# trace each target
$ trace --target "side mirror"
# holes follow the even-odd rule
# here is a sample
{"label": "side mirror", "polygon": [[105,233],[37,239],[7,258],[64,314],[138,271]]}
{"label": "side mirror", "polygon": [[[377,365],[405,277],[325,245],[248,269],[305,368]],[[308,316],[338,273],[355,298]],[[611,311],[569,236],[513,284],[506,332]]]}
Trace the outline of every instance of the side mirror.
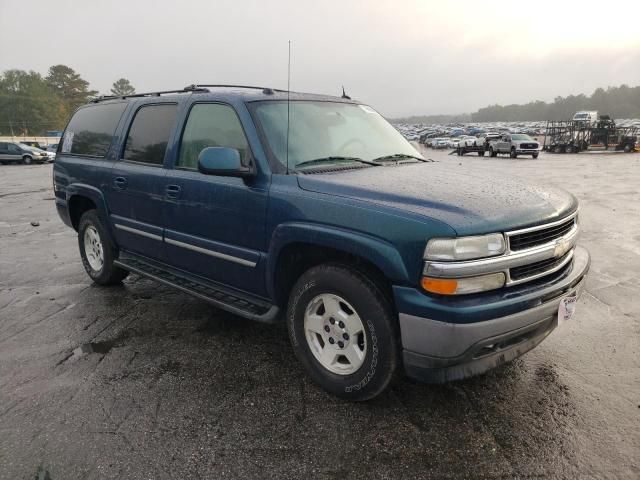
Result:
{"label": "side mirror", "polygon": [[202,150],[198,157],[198,169],[202,174],[235,177],[245,177],[252,176],[254,173],[251,168],[242,165],[239,151],[233,148],[221,147],[207,147]]}

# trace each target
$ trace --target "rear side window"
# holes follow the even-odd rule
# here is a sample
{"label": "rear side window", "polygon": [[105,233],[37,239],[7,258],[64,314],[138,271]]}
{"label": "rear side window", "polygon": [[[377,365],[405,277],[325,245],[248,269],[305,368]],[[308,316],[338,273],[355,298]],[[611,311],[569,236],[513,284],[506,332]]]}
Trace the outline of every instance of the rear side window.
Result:
{"label": "rear side window", "polygon": [[176,119],[177,104],[146,105],[139,109],[134,118],[127,137],[123,158],[125,160],[157,165],[162,165],[169,138]]}
{"label": "rear side window", "polygon": [[221,104],[195,104],[191,110],[183,134],[178,162],[178,167],[196,169],[198,156],[203,149],[209,147],[225,147],[237,149],[240,154],[242,163],[247,165],[248,146],[242,126],[234,110],[229,106]]}
{"label": "rear side window", "polygon": [[66,153],[98,157],[105,157],[111,143],[118,123],[126,107],[125,101],[118,103],[89,105],[78,110],[71,119],[66,129],[62,140],[61,153]]}

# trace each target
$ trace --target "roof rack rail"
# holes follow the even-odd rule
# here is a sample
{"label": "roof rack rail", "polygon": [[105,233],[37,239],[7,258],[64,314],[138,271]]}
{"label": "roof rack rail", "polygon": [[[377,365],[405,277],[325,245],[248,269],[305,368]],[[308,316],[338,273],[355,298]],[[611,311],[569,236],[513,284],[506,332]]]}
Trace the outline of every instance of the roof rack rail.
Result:
{"label": "roof rack rail", "polygon": [[285,92],[288,90],[276,89],[270,87],[258,86],[237,85],[227,84],[195,84],[190,86],[186,88],[239,88],[252,89],[263,90],[266,94],[268,91],[271,95],[274,92]]}
{"label": "roof rack rail", "polygon": [[199,86],[194,85],[190,85],[182,89],[152,92],[138,93],[127,95],[120,95],[100,96],[94,99],[90,100],[90,103],[97,103],[103,101],[117,99],[123,99],[130,98],[143,97],[160,96],[166,94],[184,93],[203,92],[207,92],[208,90]]}

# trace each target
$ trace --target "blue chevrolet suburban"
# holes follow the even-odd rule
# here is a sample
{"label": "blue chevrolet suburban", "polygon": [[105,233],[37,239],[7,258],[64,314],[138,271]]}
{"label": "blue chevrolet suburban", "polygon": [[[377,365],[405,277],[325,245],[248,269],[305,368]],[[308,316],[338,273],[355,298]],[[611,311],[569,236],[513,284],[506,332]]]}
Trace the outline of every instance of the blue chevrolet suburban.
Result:
{"label": "blue chevrolet suburban", "polygon": [[444,163],[427,161],[374,109],[344,96],[340,98],[254,87],[194,85],[181,90],[97,99],[75,111],[58,147],[53,179],[57,210],[63,221],[78,232],[79,250],[85,270],[97,285],[117,284],[132,272],[192,294],[238,316],[265,322],[285,321],[293,350],[311,377],[326,390],[350,400],[368,400],[382,392],[399,372],[424,382],[443,382],[473,376],[518,357],[539,344],[562,321],[568,319],[583,288],[590,261],[588,251],[576,245],[579,230],[578,201],[567,192],[457,171]]}

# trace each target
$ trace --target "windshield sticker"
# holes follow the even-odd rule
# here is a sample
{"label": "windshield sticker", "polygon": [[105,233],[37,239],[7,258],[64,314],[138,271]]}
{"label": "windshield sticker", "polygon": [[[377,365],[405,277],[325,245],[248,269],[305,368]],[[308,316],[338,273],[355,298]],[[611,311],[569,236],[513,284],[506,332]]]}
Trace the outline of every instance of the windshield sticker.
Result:
{"label": "windshield sticker", "polygon": [[373,109],[370,107],[366,105],[359,105],[360,108],[364,111],[368,113],[376,114],[377,112]]}
{"label": "windshield sticker", "polygon": [[66,153],[70,153],[72,147],[74,135],[74,131],[67,131],[69,132],[65,132],[61,152]]}

